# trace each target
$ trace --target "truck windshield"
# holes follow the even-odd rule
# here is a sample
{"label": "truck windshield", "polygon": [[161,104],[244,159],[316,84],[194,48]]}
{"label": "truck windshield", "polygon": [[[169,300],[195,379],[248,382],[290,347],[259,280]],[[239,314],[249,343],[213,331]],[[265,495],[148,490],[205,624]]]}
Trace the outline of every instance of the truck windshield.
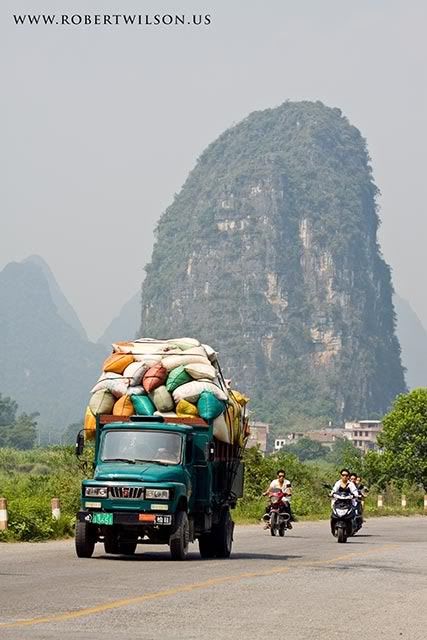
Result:
{"label": "truck windshield", "polygon": [[144,430],[144,431],[119,429],[106,431],[102,440],[101,446],[100,457],[101,461],[120,461],[132,463],[143,462],[151,462],[163,464],[178,464],[181,462],[182,446],[182,436],[178,434],[165,432]]}

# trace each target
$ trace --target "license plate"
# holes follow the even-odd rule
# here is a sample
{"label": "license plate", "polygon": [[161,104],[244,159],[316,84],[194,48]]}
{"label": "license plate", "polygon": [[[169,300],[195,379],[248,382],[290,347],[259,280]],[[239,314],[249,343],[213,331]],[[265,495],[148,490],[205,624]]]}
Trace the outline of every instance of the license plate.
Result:
{"label": "license plate", "polygon": [[113,513],[106,513],[98,512],[100,513],[95,513],[91,514],[92,516],[92,521],[91,519],[92,524],[107,525],[112,525],[113,523]]}
{"label": "license plate", "polygon": [[171,515],[157,515],[156,518],[156,524],[167,525],[171,525],[172,521],[172,519]]}

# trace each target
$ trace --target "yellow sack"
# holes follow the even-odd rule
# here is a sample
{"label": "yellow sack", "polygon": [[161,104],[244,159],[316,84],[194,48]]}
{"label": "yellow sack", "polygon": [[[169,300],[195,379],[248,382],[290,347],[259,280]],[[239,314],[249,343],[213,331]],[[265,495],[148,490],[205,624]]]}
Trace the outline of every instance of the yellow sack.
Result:
{"label": "yellow sack", "polygon": [[120,416],[129,416],[134,415],[135,412],[131,398],[132,397],[128,395],[124,395],[117,400],[114,405],[113,410],[113,415]]}
{"label": "yellow sack", "polygon": [[96,419],[91,410],[89,406],[88,406],[85,413],[84,420],[84,434],[85,440],[91,440],[95,439],[96,427]]}
{"label": "yellow sack", "polygon": [[238,402],[240,406],[244,406],[249,402],[249,398],[243,394],[236,390],[231,390],[232,397]]}
{"label": "yellow sack", "polygon": [[105,360],[103,367],[104,372],[113,372],[121,375],[128,365],[134,362],[134,359],[132,355],[125,354],[119,353],[114,353]]}
{"label": "yellow sack", "polygon": [[177,403],[176,408],[176,412],[179,417],[193,416],[197,416],[198,412],[197,407],[193,404],[184,399],[182,399]]}

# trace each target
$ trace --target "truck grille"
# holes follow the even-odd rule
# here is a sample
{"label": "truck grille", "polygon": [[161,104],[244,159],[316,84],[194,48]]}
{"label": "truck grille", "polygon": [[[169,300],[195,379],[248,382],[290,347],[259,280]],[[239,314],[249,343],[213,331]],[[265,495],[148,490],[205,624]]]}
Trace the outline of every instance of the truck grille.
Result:
{"label": "truck grille", "polygon": [[132,487],[114,486],[110,488],[111,496],[112,498],[135,499],[142,499],[144,491],[143,487]]}

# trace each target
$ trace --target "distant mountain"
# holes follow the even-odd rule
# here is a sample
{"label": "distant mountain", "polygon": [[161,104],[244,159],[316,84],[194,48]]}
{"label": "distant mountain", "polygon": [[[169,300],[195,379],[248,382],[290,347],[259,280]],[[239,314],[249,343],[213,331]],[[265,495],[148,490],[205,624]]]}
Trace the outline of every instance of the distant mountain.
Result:
{"label": "distant mountain", "polygon": [[86,332],[75,311],[62,292],[48,264],[39,255],[31,255],[22,262],[34,264],[39,267],[42,271],[48,283],[52,300],[56,307],[59,315],[63,320],[76,329],[80,336],[86,340],[88,339]]}
{"label": "distant mountain", "polygon": [[138,291],[122,308],[117,317],[113,319],[97,342],[99,344],[105,345],[110,348],[112,342],[130,339],[136,337],[138,327],[140,322],[141,306],[141,295]]}
{"label": "distant mountain", "polygon": [[301,423],[300,416],[336,421],[382,416],[397,394],[406,390],[396,334],[390,269],[381,255],[378,240],[377,188],[374,183],[366,143],[359,131],[335,108],[329,108],[319,102],[287,102],[278,107],[253,113],[223,133],[204,150],[180,191],[158,221],[156,240],[141,292],[141,335],[169,337],[193,334],[219,351],[222,367],[234,384],[250,396],[253,416],[280,429]]}
{"label": "distant mountain", "polygon": [[[31,412],[36,411],[40,413],[39,424],[42,429],[48,427],[60,434],[70,423],[82,420],[90,389],[98,377],[103,360],[108,353],[104,347],[91,343],[82,337],[78,329],[71,326],[62,315],[67,307],[62,304],[62,314],[54,301],[50,283],[44,267],[36,260],[28,260],[22,263],[10,262],[0,273],[0,391],[3,395],[10,396],[19,403],[19,411]],[[57,289],[55,296],[57,301],[66,300]]]}
{"label": "distant mountain", "polygon": [[410,389],[422,386],[427,387],[427,332],[417,315],[411,307],[408,301],[395,294],[394,299],[394,303],[397,316],[397,334],[401,345],[403,366],[407,368],[406,377],[407,384]]}

